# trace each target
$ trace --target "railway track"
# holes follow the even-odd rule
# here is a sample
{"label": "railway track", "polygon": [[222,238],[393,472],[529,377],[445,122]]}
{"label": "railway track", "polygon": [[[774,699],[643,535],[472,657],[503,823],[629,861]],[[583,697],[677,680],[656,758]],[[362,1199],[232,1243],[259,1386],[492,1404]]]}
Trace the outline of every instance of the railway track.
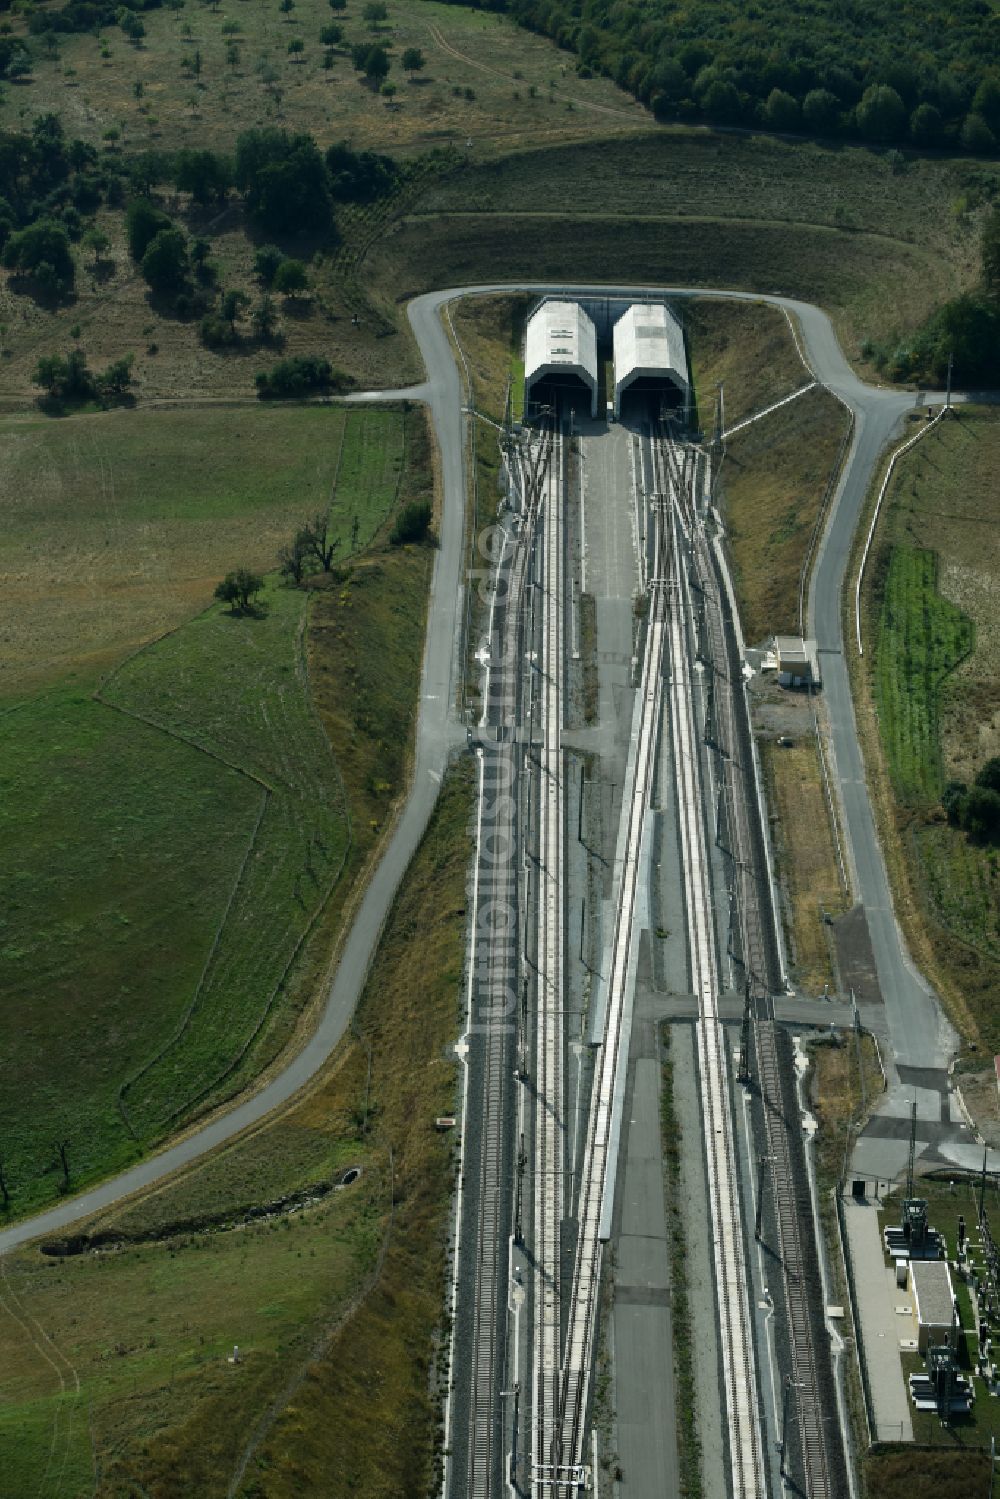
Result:
{"label": "railway track", "polygon": [[508,536],[493,577],[481,730],[499,729],[495,742],[485,733],[480,748],[480,806],[490,808],[488,838],[480,819],[475,908],[474,1020],[482,1077],[479,1120],[480,1138],[475,1177],[476,1210],[467,1463],[454,1499],[489,1499],[503,1491],[504,1424],[501,1392],[506,1349],[507,1254],[511,1160],[508,1121],[511,1066],[514,1049],[522,941],[516,855],[520,840],[516,789],[518,748],[512,732],[519,722],[527,573],[534,537],[540,483],[547,465],[549,438],[546,434],[534,453],[518,454],[516,485],[521,525],[517,537]]}
{"label": "railway track", "polygon": [[[696,1038],[702,1092],[704,1145],[707,1168],[727,1433],[733,1494],[738,1499],[756,1499],[760,1492],[764,1458],[757,1404],[755,1360],[750,1320],[749,1288],[744,1255],[736,1155],[729,1099],[728,1069],[724,1033],[718,1014],[719,985],[716,964],[706,831],[703,813],[700,761],[691,682],[691,605],[685,569],[675,564],[671,602],[669,641],[671,726],[680,821],[692,987],[699,1004]],[[675,538],[681,523],[675,518]]]}
{"label": "railway track", "polygon": [[534,1082],[535,1086],[533,1201],[533,1335],[532,1426],[533,1492],[542,1493],[553,1466],[559,1462],[558,1426],[561,1323],[560,1227],[563,1215],[564,1106],[563,1101],[564,996],[563,935],[563,849],[562,700],[564,612],[562,504],[565,490],[562,435],[556,430],[543,482],[539,522],[540,538],[542,642],[540,679],[541,737],[539,752],[536,981]]}
{"label": "railway track", "polygon": [[602,1223],[611,1149],[615,1143],[616,1100],[620,1112],[619,1073],[624,1014],[629,998],[629,966],[633,947],[635,903],[640,870],[643,828],[649,804],[659,729],[666,616],[666,591],[670,566],[668,518],[662,505],[654,514],[653,562],[650,580],[650,615],[645,642],[639,698],[637,745],[631,778],[623,790],[624,821],[620,832],[615,863],[616,905],[608,968],[608,987],[603,1040],[593,1082],[578,1205],[578,1234],[570,1298],[562,1380],[561,1453],[567,1487],[579,1481],[585,1459],[586,1417],[593,1357],[602,1257]]}
{"label": "railway track", "polygon": [[827,1448],[826,1426],[818,1378],[818,1365],[810,1309],[813,1296],[807,1283],[806,1264],[801,1229],[802,1210],[797,1197],[787,1121],[784,1113],[779,1059],[773,1021],[757,1021],[754,1032],[759,1081],[777,1224],[788,1322],[790,1381],[795,1397],[794,1406],[806,1495],[811,1499],[833,1499],[832,1460]]}

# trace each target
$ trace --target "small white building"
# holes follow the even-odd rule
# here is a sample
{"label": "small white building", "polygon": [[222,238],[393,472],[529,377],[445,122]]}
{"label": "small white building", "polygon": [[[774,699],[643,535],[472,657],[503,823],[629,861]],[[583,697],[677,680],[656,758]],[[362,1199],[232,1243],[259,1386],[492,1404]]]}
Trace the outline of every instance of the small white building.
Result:
{"label": "small white building", "polygon": [[616,417],[621,414],[622,399],[626,392],[644,393],[674,406],[687,406],[690,399],[690,383],[682,328],[664,304],[632,304],[616,322],[613,331],[614,369],[614,409]]}
{"label": "small white building", "polygon": [[577,302],[547,300],[542,302],[528,320],[525,347],[525,410],[530,417],[538,404],[553,404],[561,394],[585,393],[588,398],[591,416],[596,416],[598,399],[598,371],[595,328],[590,318]]}

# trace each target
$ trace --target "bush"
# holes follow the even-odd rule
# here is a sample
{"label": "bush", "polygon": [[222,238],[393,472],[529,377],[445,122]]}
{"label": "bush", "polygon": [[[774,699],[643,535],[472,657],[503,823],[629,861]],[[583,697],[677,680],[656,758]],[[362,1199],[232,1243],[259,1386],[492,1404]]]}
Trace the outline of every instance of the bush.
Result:
{"label": "bush", "polygon": [[351,382],[350,378],[341,372],[334,370],[329,361],[318,356],[297,356],[279,362],[266,372],[258,372],[254,379],[260,399],[284,399],[301,397],[319,391],[346,389]]}
{"label": "bush", "polygon": [[126,214],[126,231],[130,255],[137,263],[141,262],[147,248],[159,231],[173,227],[172,221],[167,214],[153,204],[148,198],[143,197],[134,200],[129,204]]}
{"label": "bush", "polygon": [[428,537],[432,515],[432,508],[429,501],[412,501],[403,507],[397,518],[390,537],[391,544],[396,545],[423,541]]}
{"label": "bush", "polygon": [[238,335],[232,323],[224,317],[210,312],[203,317],[199,326],[199,335],[203,344],[210,349],[215,349],[233,346],[238,342]]}
{"label": "bush", "polygon": [[272,286],[277,271],[285,258],[284,253],[280,248],[272,244],[268,244],[261,247],[256,253],[254,261],[255,274],[264,286]]}

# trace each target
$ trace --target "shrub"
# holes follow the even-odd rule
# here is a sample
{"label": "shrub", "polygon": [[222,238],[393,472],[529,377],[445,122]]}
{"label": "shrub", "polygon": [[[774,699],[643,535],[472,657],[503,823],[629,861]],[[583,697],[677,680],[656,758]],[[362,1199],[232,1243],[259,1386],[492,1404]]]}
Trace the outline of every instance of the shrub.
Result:
{"label": "shrub", "polygon": [[432,515],[432,508],[429,501],[412,501],[403,507],[396,519],[390,538],[393,545],[424,541],[428,537]]}
{"label": "shrub", "polygon": [[351,382],[349,377],[333,368],[328,360],[319,356],[297,356],[279,362],[268,371],[258,372],[254,380],[261,399],[302,397],[317,391],[346,388]]}

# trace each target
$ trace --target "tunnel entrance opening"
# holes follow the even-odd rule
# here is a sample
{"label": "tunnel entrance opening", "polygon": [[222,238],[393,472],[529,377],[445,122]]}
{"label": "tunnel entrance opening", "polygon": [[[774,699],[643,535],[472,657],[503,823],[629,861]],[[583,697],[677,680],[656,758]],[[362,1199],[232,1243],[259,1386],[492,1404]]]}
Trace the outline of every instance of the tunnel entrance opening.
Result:
{"label": "tunnel entrance opening", "polygon": [[670,414],[683,419],[685,412],[685,396],[681,389],[671,380],[652,376],[640,376],[621,390],[619,419],[625,423],[657,422]]}
{"label": "tunnel entrance opening", "polygon": [[550,407],[552,414],[559,411],[566,412],[571,409],[589,415],[592,407],[592,393],[588,384],[579,376],[568,371],[564,374],[548,374],[532,383],[526,391],[525,402],[525,414],[530,421],[549,413],[545,409]]}

